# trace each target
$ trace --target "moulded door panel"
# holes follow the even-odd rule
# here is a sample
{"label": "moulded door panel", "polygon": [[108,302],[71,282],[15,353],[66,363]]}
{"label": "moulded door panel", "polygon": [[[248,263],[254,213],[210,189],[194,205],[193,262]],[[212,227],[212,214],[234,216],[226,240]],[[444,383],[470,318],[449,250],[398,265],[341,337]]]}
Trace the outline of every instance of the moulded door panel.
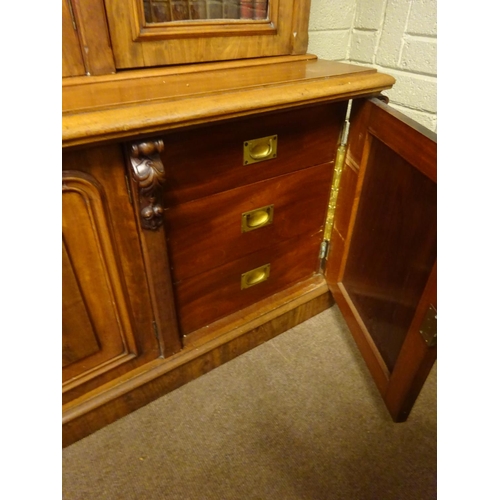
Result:
{"label": "moulded door panel", "polygon": [[[159,341],[155,337],[154,320],[147,288],[144,268],[133,210],[128,200],[125,179],[125,169],[119,148],[109,147],[68,153],[63,156],[63,165],[69,169],[62,172],[62,280],[63,290],[62,313],[62,354],[63,404],[67,403],[161,356]],[[104,160],[108,169],[98,170]],[[173,341],[180,343],[177,332]]]}

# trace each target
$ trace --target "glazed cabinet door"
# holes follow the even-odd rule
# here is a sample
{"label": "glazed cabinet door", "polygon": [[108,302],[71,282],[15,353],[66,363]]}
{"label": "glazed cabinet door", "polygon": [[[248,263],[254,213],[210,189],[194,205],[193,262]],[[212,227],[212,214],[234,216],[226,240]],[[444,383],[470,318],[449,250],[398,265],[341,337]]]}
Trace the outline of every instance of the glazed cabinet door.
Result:
{"label": "glazed cabinet door", "polygon": [[155,325],[134,214],[126,188],[122,153],[117,145],[63,154],[62,182],[62,268],[63,282],[62,331],[63,404],[73,400],[161,356],[161,342],[156,337]]}
{"label": "glazed cabinet door", "polygon": [[116,68],[131,68],[228,60],[296,54],[305,54],[307,47],[310,0],[127,0],[121,1],[105,0],[106,8]]}
{"label": "glazed cabinet door", "polygon": [[329,255],[325,273],[328,284],[394,420],[405,421],[436,358],[436,320],[437,316],[436,275],[437,224],[436,219],[437,189],[436,136],[378,100],[368,100],[354,103],[349,144],[341,180]]}

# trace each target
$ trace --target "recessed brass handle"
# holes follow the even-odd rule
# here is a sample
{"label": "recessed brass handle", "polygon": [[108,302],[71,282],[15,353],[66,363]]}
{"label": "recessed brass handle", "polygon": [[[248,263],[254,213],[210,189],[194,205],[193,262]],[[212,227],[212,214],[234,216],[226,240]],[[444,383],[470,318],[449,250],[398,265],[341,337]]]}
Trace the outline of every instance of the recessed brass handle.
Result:
{"label": "recessed brass handle", "polygon": [[270,272],[270,263],[247,272],[241,275],[241,288],[242,290],[266,281],[268,279]]}
{"label": "recessed brass handle", "polygon": [[245,165],[271,159],[277,157],[277,135],[275,135],[247,141],[244,142],[244,158],[243,160]]}
{"label": "recessed brass handle", "polygon": [[263,207],[246,212],[242,214],[242,219],[241,223],[242,227],[242,232],[246,232],[260,228],[269,225],[273,222],[274,205],[269,205],[264,207]]}

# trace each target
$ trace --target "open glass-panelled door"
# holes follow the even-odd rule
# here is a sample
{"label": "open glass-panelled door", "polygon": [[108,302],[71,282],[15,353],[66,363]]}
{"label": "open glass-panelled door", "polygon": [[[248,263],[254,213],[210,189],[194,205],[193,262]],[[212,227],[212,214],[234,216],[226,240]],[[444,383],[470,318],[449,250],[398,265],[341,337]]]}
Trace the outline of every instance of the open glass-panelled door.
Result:
{"label": "open glass-panelled door", "polygon": [[436,294],[437,208],[437,147],[435,135],[377,99],[353,101],[349,139],[341,175],[325,270],[326,280],[394,420],[405,421],[436,358],[436,326],[437,304]]}

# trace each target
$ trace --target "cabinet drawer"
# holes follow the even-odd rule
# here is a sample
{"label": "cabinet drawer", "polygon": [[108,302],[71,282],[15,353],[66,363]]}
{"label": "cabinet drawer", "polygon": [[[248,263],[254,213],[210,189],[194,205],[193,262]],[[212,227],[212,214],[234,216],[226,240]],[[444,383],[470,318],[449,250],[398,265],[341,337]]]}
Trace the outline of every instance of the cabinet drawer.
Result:
{"label": "cabinet drawer", "polygon": [[[163,137],[165,147],[162,157],[168,179],[168,186],[165,191],[165,202],[167,206],[172,206],[209,195],[333,160],[345,114],[347,103],[342,102],[258,116],[170,134]],[[244,165],[244,142],[277,135],[277,158]]]}
{"label": "cabinet drawer", "polygon": [[[321,232],[324,224],[334,164],[328,163],[221,193],[173,208],[166,211],[167,230],[173,277],[175,282],[194,276],[254,252],[267,246],[272,246],[299,235],[309,236]],[[254,211],[258,212],[249,213],[250,221],[242,215]],[[272,222],[268,224],[267,216],[272,216]]]}
{"label": "cabinet drawer", "polygon": [[[180,282],[174,285],[177,304],[177,311],[181,332],[186,335],[215,321],[276,293],[315,274],[318,270],[320,245],[322,240],[322,234],[291,239],[273,247],[269,247],[199,275]],[[269,274],[266,279],[247,288],[242,289],[242,274],[265,266],[269,264]],[[258,282],[258,275],[254,278]]]}

